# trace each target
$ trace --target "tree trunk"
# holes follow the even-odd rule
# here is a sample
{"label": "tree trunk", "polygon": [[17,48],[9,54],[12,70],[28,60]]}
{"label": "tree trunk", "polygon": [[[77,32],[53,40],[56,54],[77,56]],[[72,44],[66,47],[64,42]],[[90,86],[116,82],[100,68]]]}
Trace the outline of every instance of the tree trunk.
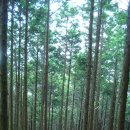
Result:
{"label": "tree trunk", "polygon": [[47,95],[48,81],[48,53],[49,39],[49,23],[50,19],[49,21],[50,17],[50,0],[47,0],[47,10],[48,8],[47,17],[47,24],[46,33],[46,37],[45,52],[46,52],[45,55],[45,83],[44,87],[45,99],[45,114],[44,117],[45,115],[44,122],[44,130],[47,130]]}
{"label": "tree trunk", "polygon": [[29,126],[28,125],[29,130],[33,130],[33,100],[32,98],[32,103],[30,113]]}
{"label": "tree trunk", "polygon": [[1,77],[0,78],[1,96],[1,105],[0,118],[1,120],[0,125],[0,129],[3,130],[8,130],[8,106],[7,99],[8,101],[7,94],[8,96],[7,80],[7,24],[8,20],[7,20],[8,15],[7,11],[8,7],[8,0],[3,0],[2,3],[2,9],[1,24],[2,25],[1,28],[0,32],[1,37],[0,41],[1,52],[0,56],[1,55],[0,61],[1,59],[0,74]]}
{"label": "tree trunk", "polygon": [[113,88],[111,101],[110,112],[108,123],[108,130],[113,130],[113,126],[115,111],[116,98],[117,86],[117,60],[115,64],[115,68],[114,81]]}
{"label": "tree trunk", "polygon": [[75,101],[74,103],[75,98],[75,94],[76,80],[76,66],[75,68],[74,81],[74,87],[73,92],[72,105],[71,117],[70,124],[70,130],[74,130],[74,116],[73,118],[74,110],[74,105]]}
{"label": "tree trunk", "polygon": [[18,80],[18,74],[17,61],[17,47],[15,43],[15,47],[14,58],[15,72],[15,85],[16,85],[15,89],[15,93],[14,98],[15,96],[15,100],[14,104],[15,108],[14,111],[15,109],[14,114],[14,130],[18,129],[16,127],[17,120],[16,122],[17,116],[17,106],[18,102],[17,97],[17,91],[18,85],[17,87],[18,83],[17,84]]}
{"label": "tree trunk", "polygon": [[19,130],[20,128],[20,118],[22,121],[22,117],[21,115],[19,119],[20,112],[20,108],[21,110],[20,105],[20,68],[21,54],[21,4],[19,1],[19,40],[18,55],[18,78],[16,92],[16,121],[15,119],[16,125],[16,130]]}
{"label": "tree trunk", "polygon": [[105,104],[104,111],[103,121],[102,130],[105,130],[106,124],[107,113],[108,103],[108,96],[106,94],[106,100]]}
{"label": "tree trunk", "polygon": [[128,12],[128,16],[127,31],[127,36],[125,49],[125,53],[123,67],[122,73],[121,86],[121,93],[120,104],[119,117],[118,126],[118,130],[124,130],[125,118],[126,105],[127,99],[127,95],[129,80],[130,64],[130,0],[129,3]]}
{"label": "tree trunk", "polygon": [[[1,30],[2,30],[2,0],[0,0],[0,44],[1,44],[1,41],[2,39],[1,39],[2,36],[1,35],[2,35]],[[0,111],[1,111],[1,96],[0,96]],[[1,116],[0,116],[0,122],[1,122]],[[0,91],[1,91],[1,86],[0,86]],[[1,129],[1,126],[0,126],[0,129]],[[0,125],[2,125],[0,124]],[[1,51],[1,50],[0,50]],[[1,59],[0,59],[1,60]],[[1,77],[0,78],[1,78]]]}
{"label": "tree trunk", "polygon": [[20,126],[20,130],[23,130],[23,86],[22,82],[23,78],[22,77],[22,72],[21,74],[21,78],[20,81],[21,79],[20,92],[20,106],[19,104],[20,108],[20,112],[19,119],[20,123],[19,121],[20,125],[19,128]]}
{"label": "tree trunk", "polygon": [[92,79],[93,77],[92,82],[91,90],[91,94],[90,98],[91,96],[90,101],[90,113],[89,126],[89,130],[92,130],[93,128],[93,124],[94,110],[95,93],[96,87],[97,75],[98,61],[99,46],[100,38],[101,23],[102,9],[102,4],[103,6],[102,1],[103,0],[99,0],[98,14],[97,23],[96,38],[95,54],[94,61],[94,65],[93,72],[92,77],[93,75]]}
{"label": "tree trunk", "polygon": [[37,89],[38,75],[38,44],[37,46],[37,52],[36,57],[37,55],[36,60],[36,68],[35,72],[36,76],[35,74],[36,77],[35,82],[35,89],[34,94],[35,92],[34,97],[34,106],[33,119],[33,130],[36,130],[36,124],[37,110]]}
{"label": "tree trunk", "polygon": [[51,130],[53,130],[53,112],[54,114],[53,107],[53,100],[52,103],[52,111],[51,124]]}
{"label": "tree trunk", "polygon": [[52,100],[52,80],[53,76],[52,78],[53,75],[51,73],[51,79],[50,83],[51,81],[50,85],[51,83],[50,87],[49,92],[50,90],[49,99],[49,113],[48,126],[48,130],[50,130],[51,126],[50,128],[51,122],[51,112]]}
{"label": "tree trunk", "polygon": [[88,48],[88,52],[87,67],[87,78],[86,83],[87,81],[86,88],[86,93],[85,102],[85,106],[84,121],[84,130],[87,130],[88,126],[88,117],[89,103],[90,88],[91,73],[92,58],[92,38],[93,26],[93,22],[94,8],[94,0],[91,0],[91,4],[90,17],[89,32],[89,39]]}
{"label": "tree trunk", "polygon": [[97,130],[98,128],[99,113],[99,104],[100,92],[100,88],[101,76],[101,72],[102,58],[102,54],[103,42],[104,44],[103,39],[104,28],[102,25],[102,29],[101,36],[102,34],[101,38],[102,36],[101,40],[100,53],[99,59],[100,57],[99,61],[98,70],[98,75],[96,76],[98,76],[97,80],[96,95],[96,100],[94,113],[93,126],[93,130]]}
{"label": "tree trunk", "polygon": [[12,5],[11,14],[11,64],[10,69],[11,67],[10,72],[10,99],[9,97],[10,105],[10,122],[9,127],[10,125],[10,130],[13,130],[13,54],[14,40],[13,28],[14,26],[14,0],[11,0],[11,7]]}
{"label": "tree trunk", "polygon": [[118,95],[116,98],[117,100],[116,101],[116,105],[115,109],[116,113],[115,114],[115,118],[114,123],[113,130],[117,130],[118,120],[119,107],[119,99],[118,101],[119,97],[119,92]]}
{"label": "tree trunk", "polygon": [[24,120],[23,118],[24,122],[23,130],[27,130],[28,128],[28,116],[27,103],[28,99],[27,98],[27,91],[28,93],[27,86],[27,51],[28,37],[28,6],[29,2],[30,1],[26,0],[26,9],[25,24],[25,39],[24,54],[25,54],[24,57],[25,58],[24,61],[25,59],[24,66],[24,94],[23,99],[24,97],[23,101],[24,105],[23,103],[24,116],[23,114]]}
{"label": "tree trunk", "polygon": [[78,130],[81,130],[82,122],[81,124],[82,120],[83,109],[83,105],[84,93],[84,85],[82,85],[81,92],[81,97],[80,110],[79,117],[78,126]]}
{"label": "tree trunk", "polygon": [[70,60],[69,67],[68,78],[67,89],[66,102],[65,111],[65,115],[64,126],[64,130],[67,130],[67,123],[68,109],[68,102],[69,94],[70,82],[71,68],[71,58],[72,52],[70,52]]}
{"label": "tree trunk", "polygon": [[62,125],[63,114],[63,110],[64,96],[64,87],[65,81],[66,67],[66,59],[67,61],[66,57],[67,49],[67,45],[66,43],[65,50],[64,63],[64,71],[63,75],[62,88],[62,95],[61,104],[60,113],[59,117],[60,115],[59,120],[59,130],[62,130],[62,127],[63,123]]}
{"label": "tree trunk", "polygon": [[44,91],[45,77],[45,43],[44,45],[44,51],[43,62],[42,75],[42,88],[41,92],[42,90],[41,95],[41,106],[40,119],[39,126],[39,130],[42,130],[43,128],[43,121],[44,109],[45,95]]}

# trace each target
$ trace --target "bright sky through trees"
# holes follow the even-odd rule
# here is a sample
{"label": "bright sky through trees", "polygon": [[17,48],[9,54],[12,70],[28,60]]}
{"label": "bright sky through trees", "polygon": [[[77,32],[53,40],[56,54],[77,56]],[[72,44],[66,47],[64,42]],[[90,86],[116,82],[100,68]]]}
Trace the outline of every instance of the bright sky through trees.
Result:
{"label": "bright sky through trees", "polygon": [[[80,29],[81,31],[86,32],[86,26],[90,25],[89,24],[89,21],[85,21],[85,24],[84,22],[81,15],[77,15],[76,18],[81,22],[79,23]],[[119,7],[119,9],[123,10],[127,10],[128,4],[128,0],[113,0],[113,3],[118,3]],[[74,6],[82,6],[80,5],[85,4],[85,0],[70,0],[69,2],[72,6],[76,7]],[[51,5],[51,11],[57,13],[57,12],[59,9],[61,5],[59,3],[55,3]],[[85,50],[85,45],[83,44],[85,44],[83,39],[82,38],[82,42],[80,46],[81,46],[83,53]],[[111,11],[110,13],[109,11],[109,15],[112,15]],[[52,26],[56,26],[55,25],[55,23],[53,23]],[[52,27],[52,29],[56,29],[53,27]],[[95,14],[96,16],[96,13]],[[55,15],[54,16],[55,18]]]}
{"label": "bright sky through trees", "polygon": [[122,9],[127,9],[128,5],[128,0],[113,0],[114,2],[118,2],[119,4],[119,8]]}

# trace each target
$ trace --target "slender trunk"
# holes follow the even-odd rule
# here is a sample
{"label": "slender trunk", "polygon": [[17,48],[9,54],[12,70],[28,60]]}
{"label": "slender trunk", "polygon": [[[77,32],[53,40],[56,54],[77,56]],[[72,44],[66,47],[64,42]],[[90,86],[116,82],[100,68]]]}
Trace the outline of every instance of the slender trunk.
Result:
{"label": "slender trunk", "polygon": [[10,78],[10,99],[9,97],[10,105],[10,129],[13,130],[13,55],[14,41],[13,26],[14,28],[14,0],[11,0],[11,7],[12,5],[11,14],[11,63]]}
{"label": "slender trunk", "polygon": [[[44,60],[43,63],[42,76],[42,86],[41,99],[41,108],[40,117],[39,130],[42,130],[43,128],[43,121],[44,109],[44,105],[45,99],[44,101],[45,97],[44,89],[45,79],[45,64],[44,66],[45,62],[44,64],[45,60],[45,55],[43,59]],[[45,53],[45,45],[44,47],[44,55]]]}
{"label": "slender trunk", "polygon": [[105,100],[105,95],[103,93],[102,98],[101,109],[101,113],[100,117],[101,127],[103,127],[103,114],[105,105],[105,101],[104,98]]}
{"label": "slender trunk", "polygon": [[70,81],[71,67],[71,58],[72,52],[70,52],[70,61],[69,66],[68,79],[67,89],[66,102],[65,111],[65,115],[64,126],[64,130],[67,130],[67,121],[68,109],[68,105],[69,91],[70,85]]}
{"label": "slender trunk", "polygon": [[91,73],[92,58],[92,38],[93,26],[93,22],[94,8],[94,0],[91,0],[91,6],[90,17],[89,32],[89,39],[88,52],[87,67],[87,78],[86,83],[87,81],[86,88],[86,93],[85,102],[85,106],[84,121],[84,130],[87,130],[88,126],[88,117],[89,103],[90,88]]}
{"label": "slender trunk", "polygon": [[103,118],[103,113],[105,102],[105,96],[103,92],[102,96],[102,100],[101,107],[101,121]]}
{"label": "slender trunk", "polygon": [[1,77],[0,78],[1,96],[1,108],[0,117],[1,121],[0,124],[1,130],[8,130],[8,107],[7,103],[8,105],[7,99],[8,101],[8,97],[7,94],[8,96],[7,80],[7,21],[8,21],[7,19],[8,15],[7,11],[8,7],[8,0],[3,0],[2,3],[2,9],[1,24],[2,25],[1,28],[1,38],[0,45],[1,49],[0,53],[1,51],[0,57],[1,55],[0,61],[1,59],[0,74]]}
{"label": "slender trunk", "polygon": [[14,130],[18,129],[16,127],[17,120],[16,122],[17,116],[17,106],[18,102],[17,97],[17,91],[18,85],[17,87],[18,83],[17,84],[18,80],[18,74],[17,61],[17,46],[15,45],[14,59],[15,69],[15,84],[16,82],[15,86],[16,84],[15,91],[15,100],[14,105],[15,103],[15,107],[14,111],[15,109],[14,114]]}
{"label": "slender trunk", "polygon": [[20,109],[19,122],[20,120],[19,124],[20,122],[20,127],[19,125],[20,129],[21,130],[23,130],[23,86],[22,82],[23,78],[22,80],[22,73],[21,75],[21,79],[20,92],[20,106],[19,104]]}
{"label": "slender trunk", "polygon": [[34,107],[33,120],[33,130],[36,130],[36,124],[37,110],[37,89],[38,75],[38,44],[37,46],[37,52],[36,56],[37,54],[36,61],[36,68],[35,72],[36,76],[35,74],[36,77],[35,82],[35,91],[34,94],[35,92],[34,97]]}
{"label": "slender trunk", "polygon": [[[19,118],[19,113],[20,111],[19,112],[20,108],[20,102],[19,104],[20,100],[20,59],[21,61],[20,57],[21,59],[20,53],[21,55],[21,3],[19,3],[19,40],[18,55],[18,78],[16,92],[16,130],[19,130],[20,121]],[[21,119],[23,118],[21,117],[20,117]]]}
{"label": "slender trunk", "polygon": [[71,120],[70,125],[70,130],[74,130],[74,116],[73,118],[74,110],[74,106],[75,94],[76,80],[76,66],[75,68],[74,81],[74,86],[73,93],[72,106],[71,117],[71,119],[70,122]]}
{"label": "slender trunk", "polygon": [[130,0],[129,3],[128,12],[128,16],[127,31],[127,36],[125,49],[125,53],[123,67],[122,73],[121,88],[121,93],[120,104],[119,117],[118,126],[118,130],[124,130],[125,118],[126,105],[127,99],[127,95],[129,80],[130,64]]}
{"label": "slender trunk", "polygon": [[24,57],[25,58],[24,61],[25,59],[24,66],[24,94],[23,98],[25,99],[23,101],[24,105],[23,103],[24,116],[23,114],[24,118],[23,121],[24,119],[24,129],[22,130],[27,130],[28,128],[28,116],[27,103],[27,99],[28,101],[27,96],[27,91],[28,93],[27,86],[27,51],[28,37],[28,6],[29,2],[30,1],[26,0],[26,14],[25,23],[26,21],[25,26],[25,39],[24,54],[25,54]]}
{"label": "slender trunk", "polygon": [[[1,30],[2,30],[2,0],[0,0],[0,44],[1,44],[1,41],[2,39],[1,39],[1,35],[2,35]],[[0,96],[0,111],[1,111],[1,96]],[[1,92],[1,86],[0,86],[0,92]],[[0,122],[1,122],[1,116],[0,116]],[[0,126],[0,129],[1,129],[1,126]],[[1,60],[1,58],[0,59]],[[0,124],[0,125],[2,125]],[[1,48],[0,48],[1,49]],[[1,51],[1,50],[0,50]],[[1,78],[1,77],[0,78]]]}
{"label": "slender trunk", "polygon": [[108,97],[107,95],[106,100],[104,111],[103,123],[102,130],[105,130],[106,124],[107,111],[108,105]]}
{"label": "slender trunk", "polygon": [[53,130],[53,112],[54,114],[53,108],[54,104],[53,106],[53,100],[52,103],[52,111],[51,124],[51,130]]}
{"label": "slender trunk", "polygon": [[62,95],[61,104],[60,113],[59,117],[60,115],[59,120],[59,130],[62,130],[62,127],[63,123],[62,125],[63,114],[63,110],[64,96],[64,87],[65,81],[66,67],[66,62],[67,58],[66,60],[67,47],[67,43],[65,49],[64,63],[64,71],[63,75],[62,88]]}
{"label": "slender trunk", "polygon": [[48,126],[48,130],[50,130],[50,126],[51,122],[50,123],[51,119],[51,111],[52,99],[52,73],[51,76],[51,84],[50,88],[49,101],[49,113]]}
{"label": "slender trunk", "polygon": [[[61,105],[59,117],[59,129],[62,130],[63,126],[63,112],[64,98],[64,91],[65,81],[66,69],[66,65],[67,57],[66,59],[67,51],[67,42],[65,45],[65,49],[64,62],[64,70],[63,75],[62,88],[62,95],[61,99],[62,97],[61,101]],[[68,18],[67,16],[66,29],[66,37],[67,35],[67,26],[68,22]]]}
{"label": "slender trunk", "polygon": [[100,125],[99,118],[99,104],[100,92],[100,88],[98,86],[97,91],[96,100],[94,113],[93,126],[93,130],[98,130],[98,126]]}
{"label": "slender trunk", "polygon": [[45,83],[44,87],[45,97],[45,113],[44,117],[45,115],[44,122],[44,130],[47,130],[47,95],[48,81],[48,53],[49,39],[49,23],[50,19],[49,21],[50,17],[50,0],[48,0],[47,3],[47,10],[48,8],[47,17],[47,21],[46,36],[46,40],[45,51],[46,49],[45,57],[46,55],[45,60]]}
{"label": "slender trunk", "polygon": [[81,122],[81,130],[83,130],[83,126],[84,120],[82,117]]}
{"label": "slender trunk", "polygon": [[90,101],[90,113],[89,126],[89,130],[92,130],[93,128],[93,124],[94,110],[95,93],[96,87],[97,75],[98,61],[99,46],[100,38],[101,23],[102,9],[102,0],[99,0],[99,4],[98,15],[97,24],[96,39],[95,53],[94,62],[93,74],[91,75],[93,76],[92,79],[93,77],[92,82],[91,90],[91,94],[90,98],[91,96]]}
{"label": "slender trunk", "polygon": [[101,43],[100,52],[100,56],[98,68],[98,75],[97,80],[96,95],[96,100],[94,113],[93,126],[93,130],[97,130],[98,128],[98,122],[99,118],[98,120],[99,116],[99,103],[100,93],[100,89],[101,75],[101,71],[102,59],[102,55],[103,41],[103,37],[104,29],[102,26],[102,36]]}
{"label": "slender trunk", "polygon": [[32,106],[30,112],[31,110],[30,115],[29,128],[29,130],[33,130],[33,100],[32,102]]}
{"label": "slender trunk", "polygon": [[84,84],[81,89],[81,99],[80,110],[79,117],[78,126],[78,130],[81,130],[82,122],[81,124],[82,120],[82,116],[83,112],[82,107],[83,109],[83,104],[84,92]]}
{"label": "slender trunk", "polygon": [[115,68],[114,81],[112,95],[111,104],[110,109],[110,113],[108,123],[108,130],[113,130],[114,117],[115,113],[115,107],[116,99],[117,85],[117,60],[115,64]]}
{"label": "slender trunk", "polygon": [[42,87],[41,98],[41,108],[40,117],[39,130],[43,129],[43,122],[44,108],[44,64],[43,66],[43,75],[42,79],[43,79],[42,83]]}
{"label": "slender trunk", "polygon": [[[114,123],[113,130],[117,130],[117,125],[118,119],[119,107],[119,102],[120,101],[116,100],[116,105],[115,109],[116,113],[115,114],[115,118]],[[118,97],[115,99],[120,99]]]}

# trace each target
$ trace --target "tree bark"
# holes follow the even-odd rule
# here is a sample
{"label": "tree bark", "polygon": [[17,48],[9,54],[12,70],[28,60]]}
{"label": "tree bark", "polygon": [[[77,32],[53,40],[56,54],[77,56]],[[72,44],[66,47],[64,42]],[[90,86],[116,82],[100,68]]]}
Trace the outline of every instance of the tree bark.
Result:
{"label": "tree bark", "polygon": [[0,50],[1,54],[0,61],[1,61],[0,72],[0,77],[1,75],[0,79],[1,95],[1,108],[0,117],[1,121],[0,124],[1,130],[8,130],[8,103],[7,99],[8,95],[7,80],[7,29],[8,15],[7,11],[8,7],[8,0],[3,0],[2,3],[1,25],[1,39],[0,43],[1,51]]}
{"label": "tree bark", "polygon": [[52,103],[52,111],[51,124],[51,130],[53,130],[53,112],[54,114],[53,108],[54,104],[53,106],[53,100]]}
{"label": "tree bark", "polygon": [[79,117],[78,126],[78,130],[83,130],[81,129],[82,125],[82,118],[83,110],[83,106],[84,92],[84,85],[82,85],[81,92],[81,97],[80,110]]}
{"label": "tree bark", "polygon": [[62,127],[63,123],[62,125],[63,114],[63,110],[64,96],[64,87],[65,81],[66,67],[66,59],[67,61],[66,57],[67,49],[67,45],[66,43],[65,50],[64,63],[64,71],[63,75],[62,88],[62,95],[61,104],[60,113],[59,117],[60,115],[59,120],[59,129],[62,130]]}
{"label": "tree bark", "polygon": [[22,121],[22,116],[20,116],[20,109],[23,109],[21,108],[20,107],[20,68],[21,54],[21,4],[19,1],[19,39],[18,54],[18,78],[16,92],[16,121],[15,119],[16,125],[16,130],[19,130],[20,128],[20,118]]}
{"label": "tree bark", "polygon": [[102,130],[105,130],[106,124],[107,113],[108,103],[108,96],[106,94],[106,100],[105,104],[104,111],[103,121]]}
{"label": "tree bark", "polygon": [[72,108],[71,115],[70,126],[70,130],[74,130],[74,116],[73,118],[74,114],[73,116],[74,112],[74,107],[75,103],[74,105],[75,101],[74,103],[75,98],[75,94],[76,80],[76,66],[75,68],[74,81],[73,95],[72,102]]}
{"label": "tree bark", "polygon": [[9,125],[11,130],[13,130],[13,54],[14,40],[14,34],[12,33],[14,33],[13,29],[14,25],[14,0],[11,0],[11,7],[12,5],[11,14],[11,59],[10,74],[10,99],[9,97],[10,105],[10,124]]}
{"label": "tree bark", "polygon": [[28,6],[29,2],[30,1],[26,0],[26,12],[25,16],[26,14],[25,19],[25,38],[24,53],[25,54],[24,57],[25,58],[24,61],[25,59],[24,66],[24,94],[23,99],[24,97],[23,102],[24,103],[23,106],[24,114],[23,112],[24,116],[23,114],[24,120],[23,118],[24,121],[23,130],[27,130],[28,128],[28,114],[27,101],[28,103],[27,94],[28,93],[27,86],[27,51],[28,37]]}
{"label": "tree bark", "polygon": [[87,81],[86,88],[86,93],[85,102],[85,106],[84,121],[84,130],[87,130],[88,128],[88,117],[89,103],[90,88],[91,73],[92,58],[92,38],[93,26],[93,22],[94,8],[94,0],[91,0],[91,4],[90,17],[89,32],[89,39],[88,48],[88,52],[87,67],[87,78],[86,83]]}
{"label": "tree bark", "polygon": [[97,75],[98,61],[99,46],[100,38],[101,23],[102,10],[103,0],[99,0],[98,14],[97,23],[96,38],[95,54],[94,61],[94,65],[93,72],[92,77],[93,75],[92,80],[91,92],[90,105],[90,113],[89,126],[89,130],[92,130],[93,128],[93,124],[94,112],[94,108],[95,94],[96,87]]}
{"label": "tree bark", "polygon": [[19,121],[20,125],[19,128],[20,126],[20,130],[23,130],[23,87],[22,80],[23,82],[22,72],[21,75],[20,82],[21,80],[20,89],[20,106],[19,104],[20,108],[20,112],[19,119],[20,123]]}
{"label": "tree bark", "polygon": [[117,61],[116,59],[115,68],[114,81],[113,88],[111,101],[110,112],[108,123],[108,130],[113,130],[113,126],[115,111],[116,98],[117,84]]}
{"label": "tree bark", "polygon": [[52,82],[53,76],[51,73],[51,79],[50,83],[51,81],[50,85],[51,83],[50,87],[49,92],[50,90],[49,97],[49,114],[48,118],[49,116],[48,123],[48,130],[50,130],[51,126],[50,128],[51,124],[51,112],[52,100],[52,84],[53,80]]}
{"label": "tree bark", "polygon": [[45,77],[45,43],[44,46],[44,51],[43,62],[42,75],[42,88],[41,92],[42,90],[41,95],[41,106],[40,119],[39,126],[39,130],[43,129],[43,121],[44,109],[45,95],[44,91]]}
{"label": "tree bark", "polygon": [[70,82],[71,68],[71,57],[72,53],[70,49],[70,59],[69,68],[68,77],[67,90],[66,100],[65,111],[65,115],[64,126],[64,130],[67,130],[67,123],[68,109],[68,99],[69,101],[68,97],[69,99],[69,94]]}
{"label": "tree bark", "polygon": [[127,31],[127,35],[125,49],[125,53],[123,67],[122,73],[121,86],[121,93],[120,104],[119,117],[118,126],[118,130],[124,130],[125,118],[126,105],[127,99],[127,95],[129,80],[130,64],[130,2],[129,0],[128,12],[128,16]]}
{"label": "tree bark", "polygon": [[[2,35],[1,30],[2,30],[2,0],[0,0],[0,44],[1,44],[1,35]],[[1,111],[1,96],[0,96],[0,111]],[[1,116],[0,116],[0,122],[1,122]],[[1,86],[0,86],[0,91],[1,91]],[[0,129],[1,129],[1,124],[0,124]],[[1,61],[1,58],[0,58],[0,61]],[[0,75],[1,76],[1,75]],[[0,78],[1,78],[1,77]]]}
{"label": "tree bark", "polygon": [[46,36],[46,40],[45,51],[46,49],[45,53],[46,51],[45,56],[46,56],[45,59],[45,83],[44,87],[45,97],[45,113],[44,117],[45,115],[44,122],[44,130],[47,130],[47,95],[48,81],[48,53],[49,39],[49,28],[50,14],[50,0],[47,0],[47,10],[48,8],[47,17],[47,21]]}
{"label": "tree bark", "polygon": [[15,106],[14,113],[14,130],[18,129],[16,127],[17,120],[16,122],[17,116],[17,106],[18,102],[17,97],[17,91],[18,85],[17,87],[18,83],[18,69],[17,64],[18,66],[17,61],[17,47],[15,43],[15,47],[14,58],[14,62],[15,68],[14,66],[15,70],[15,96],[14,94],[15,99],[14,106]]}
{"label": "tree bark", "polygon": [[103,42],[103,35],[104,31],[103,33],[104,29],[102,25],[102,34],[101,32],[102,36],[101,41],[100,51],[100,55],[99,58],[100,56],[99,62],[98,69],[98,73],[97,77],[98,75],[97,80],[96,95],[96,100],[94,113],[93,126],[93,130],[97,130],[98,128],[99,113],[99,105],[100,91],[100,87],[101,77],[101,73],[102,69],[101,71],[102,60],[102,56]]}
{"label": "tree bark", "polygon": [[38,44],[37,46],[37,50],[36,59],[36,63],[35,76],[36,76],[35,79],[36,77],[35,81],[35,85],[34,98],[34,106],[33,119],[33,130],[36,130],[36,124],[37,110],[37,89],[38,75],[38,60],[39,62],[38,55]]}

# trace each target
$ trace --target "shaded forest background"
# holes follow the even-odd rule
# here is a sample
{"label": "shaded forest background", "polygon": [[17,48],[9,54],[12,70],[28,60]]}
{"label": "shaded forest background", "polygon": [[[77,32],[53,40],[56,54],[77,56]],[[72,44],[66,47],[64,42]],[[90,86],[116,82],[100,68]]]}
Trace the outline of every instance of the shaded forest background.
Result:
{"label": "shaded forest background", "polygon": [[115,3],[111,0],[85,0],[82,4],[78,5],[70,0],[19,0],[0,0],[0,31],[1,55],[0,78],[1,92],[0,103],[1,109],[0,124],[0,130],[130,130],[130,92],[129,88],[130,56],[130,1],[128,11],[119,8],[118,3]]}

